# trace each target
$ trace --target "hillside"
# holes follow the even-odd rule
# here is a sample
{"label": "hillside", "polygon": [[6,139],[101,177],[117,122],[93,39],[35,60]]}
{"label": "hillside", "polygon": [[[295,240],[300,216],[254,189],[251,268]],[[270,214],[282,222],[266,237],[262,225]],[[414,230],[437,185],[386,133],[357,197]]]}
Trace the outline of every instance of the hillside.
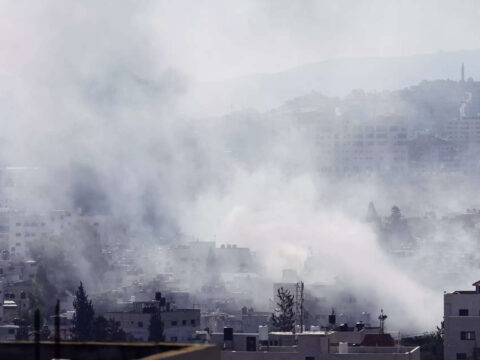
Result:
{"label": "hillside", "polygon": [[345,59],[329,60],[302,66],[277,73],[269,74],[260,74],[214,83],[199,83],[192,87],[187,95],[188,101],[193,103],[194,113],[202,115],[211,115],[246,108],[254,108],[261,111],[277,107],[287,100],[310,93],[313,91],[330,96],[345,96],[354,89],[362,89],[368,92],[374,91],[391,90],[406,88],[419,83],[424,80],[448,79],[459,80],[460,76],[460,66],[464,62],[466,70],[466,77],[480,78],[480,50],[465,50],[444,52],[406,57]]}

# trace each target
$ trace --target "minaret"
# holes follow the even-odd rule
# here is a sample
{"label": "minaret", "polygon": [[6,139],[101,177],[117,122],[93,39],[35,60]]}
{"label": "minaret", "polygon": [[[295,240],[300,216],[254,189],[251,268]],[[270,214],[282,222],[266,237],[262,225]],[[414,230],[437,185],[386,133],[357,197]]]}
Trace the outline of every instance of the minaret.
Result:
{"label": "minaret", "polygon": [[462,62],[461,71],[461,82],[464,82],[465,80],[465,70],[464,65]]}

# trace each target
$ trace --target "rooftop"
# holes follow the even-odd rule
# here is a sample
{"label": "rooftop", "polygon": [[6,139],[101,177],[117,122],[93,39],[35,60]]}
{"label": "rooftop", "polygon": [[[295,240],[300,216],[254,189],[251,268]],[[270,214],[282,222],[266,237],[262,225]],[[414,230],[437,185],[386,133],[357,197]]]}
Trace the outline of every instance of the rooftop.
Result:
{"label": "rooftop", "polygon": [[[218,348],[212,345],[197,345],[165,343],[112,343],[90,342],[62,342],[60,348],[60,354],[62,358],[67,358],[73,360],[90,360],[101,358],[105,360],[130,359],[147,360],[173,359],[178,360],[196,360],[205,359],[220,360],[220,354]],[[21,360],[30,359],[33,353],[36,343],[28,341],[4,341],[0,343],[0,359]],[[55,355],[55,342],[39,342],[40,355],[39,360],[51,360]]]}

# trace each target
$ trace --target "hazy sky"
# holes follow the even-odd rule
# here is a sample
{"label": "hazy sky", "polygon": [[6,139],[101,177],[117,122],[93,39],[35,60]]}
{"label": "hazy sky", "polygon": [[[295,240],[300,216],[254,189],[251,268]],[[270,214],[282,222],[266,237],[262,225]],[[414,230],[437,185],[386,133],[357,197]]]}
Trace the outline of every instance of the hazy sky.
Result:
{"label": "hazy sky", "polygon": [[[155,50],[159,61],[166,62],[199,80],[217,80],[252,73],[273,72],[311,62],[338,57],[410,55],[437,51],[478,48],[480,2],[473,0],[333,0],[308,0],[300,1],[278,0],[206,1],[196,0],[158,1],[84,1],[80,2],[58,1],[43,1],[39,3],[17,0],[1,0],[0,5],[0,55],[5,56],[12,52],[31,55],[39,43],[64,36],[63,41],[75,43],[75,39],[68,38],[72,25],[92,33],[91,41],[96,41],[95,33],[109,41],[104,45],[121,48],[122,38],[127,34],[144,34],[138,41],[138,47],[147,46]],[[121,33],[109,33],[112,23],[122,24],[125,31]],[[88,18],[95,12],[95,19]]]}
{"label": "hazy sky", "polygon": [[335,57],[378,56],[389,56],[406,55],[446,50],[469,49],[478,47],[480,2],[472,0],[458,1],[428,0],[419,1],[413,0],[317,0],[291,1],[285,0],[259,1],[197,1],[167,1],[155,11],[154,22],[160,38],[164,39],[167,32],[171,40],[165,42],[164,50],[199,79],[217,79],[258,72],[273,72],[290,67]]}

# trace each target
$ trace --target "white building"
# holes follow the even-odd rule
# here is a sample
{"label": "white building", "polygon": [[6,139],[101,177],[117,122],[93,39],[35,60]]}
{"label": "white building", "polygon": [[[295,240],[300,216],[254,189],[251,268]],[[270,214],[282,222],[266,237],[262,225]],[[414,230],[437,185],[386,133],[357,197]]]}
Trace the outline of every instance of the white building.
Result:
{"label": "white building", "polygon": [[444,294],[444,360],[459,360],[475,358],[475,352],[478,353],[477,336],[480,338],[480,280],[473,284],[476,290],[460,291],[456,291]]}
{"label": "white building", "polygon": [[191,342],[195,337],[195,333],[200,330],[200,309],[173,309],[166,300],[160,293],[156,293],[154,301],[135,302],[131,303],[132,307],[130,311],[116,312],[108,312],[104,314],[105,318],[115,320],[125,332],[142,341],[148,341],[149,333],[148,328],[153,311],[159,311],[164,327],[164,335],[165,341],[172,342]]}
{"label": "white building", "polygon": [[[364,340],[367,336],[382,339],[388,336],[393,343],[393,339],[387,334],[369,334],[365,331],[346,332],[324,331],[312,331],[295,334],[284,332],[278,332],[234,333],[225,329],[224,333],[215,333],[211,335],[210,343],[218,345],[222,350],[221,355],[221,360],[296,360],[300,359],[311,360],[338,360],[342,359],[357,360],[420,360],[420,347],[398,346],[373,343],[363,344]],[[353,341],[357,346],[351,346]]]}

